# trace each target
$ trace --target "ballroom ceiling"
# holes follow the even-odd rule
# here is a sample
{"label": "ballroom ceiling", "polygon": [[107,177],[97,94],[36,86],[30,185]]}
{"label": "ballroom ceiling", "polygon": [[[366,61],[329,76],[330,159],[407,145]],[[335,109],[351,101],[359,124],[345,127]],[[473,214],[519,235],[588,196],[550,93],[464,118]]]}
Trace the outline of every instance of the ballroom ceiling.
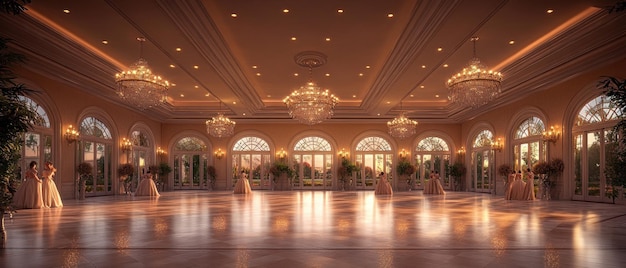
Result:
{"label": "ballroom ceiling", "polygon": [[[623,14],[610,14],[601,8],[611,5],[616,1],[584,0],[452,0],[448,1],[384,0],[337,1],[333,0],[255,0],[243,1],[223,0],[155,1],[99,0],[82,1],[64,0],[47,1],[33,0],[23,16],[0,15],[2,33],[13,39],[13,46],[29,57],[28,68],[114,102],[120,101],[115,91],[114,74],[125,69],[141,56],[147,60],[152,70],[172,83],[165,106],[141,112],[164,122],[200,122],[220,111],[239,122],[267,121],[272,122],[291,120],[282,99],[311,79],[340,98],[331,123],[363,120],[386,121],[403,111],[412,119],[422,122],[453,123],[465,120],[570,78],[583,71],[598,67],[624,57],[626,24]],[[473,47],[469,39],[477,35],[476,55],[488,68],[503,72],[504,80],[500,96],[493,103],[474,109],[461,107],[448,101],[445,81],[466,66],[472,57]],[[296,64],[293,57],[303,51],[316,51],[327,55],[327,63],[310,71]],[[137,37],[145,37],[141,51]]]}

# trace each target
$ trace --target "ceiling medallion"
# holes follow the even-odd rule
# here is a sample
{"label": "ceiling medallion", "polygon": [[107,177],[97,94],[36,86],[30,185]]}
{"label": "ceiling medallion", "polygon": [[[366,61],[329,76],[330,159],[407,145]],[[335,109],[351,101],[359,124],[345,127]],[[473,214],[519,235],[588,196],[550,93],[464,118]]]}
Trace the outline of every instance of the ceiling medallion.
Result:
{"label": "ceiling medallion", "polygon": [[142,58],[143,43],[147,40],[142,37],[136,38],[140,43],[140,56],[138,60],[130,66],[129,70],[115,74],[115,81],[117,85],[117,93],[121,99],[131,106],[143,110],[161,105],[162,103],[166,102],[167,92],[169,86],[169,82],[165,80],[160,76],[152,73],[146,60]]}
{"label": "ceiling medallion", "polygon": [[460,72],[450,78],[446,84],[449,90],[449,100],[467,107],[475,108],[486,104],[495,98],[501,91],[501,83],[503,78],[501,73],[492,70],[488,70],[480,61],[476,56],[476,42],[479,37],[472,37],[471,40],[473,43],[473,57],[469,65]]}
{"label": "ceiling medallion", "polygon": [[319,52],[311,51],[307,51],[298,54],[294,57],[296,64],[309,69],[309,81],[303,86],[295,90],[288,96],[283,99],[289,111],[290,116],[300,122],[308,125],[312,125],[320,123],[332,116],[335,107],[338,102],[338,98],[329,93],[329,89],[323,89],[316,84],[312,79],[312,69],[322,66],[326,63],[326,55]]}

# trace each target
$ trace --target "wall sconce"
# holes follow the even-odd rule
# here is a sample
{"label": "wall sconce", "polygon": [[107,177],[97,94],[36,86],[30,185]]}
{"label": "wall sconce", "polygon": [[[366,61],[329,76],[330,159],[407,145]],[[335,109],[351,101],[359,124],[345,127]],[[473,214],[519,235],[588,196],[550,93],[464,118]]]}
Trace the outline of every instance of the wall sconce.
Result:
{"label": "wall sconce", "polygon": [[132,143],[129,139],[123,138],[121,145],[121,150],[124,152],[128,152],[132,150]]}
{"label": "wall sconce", "polygon": [[166,151],[164,150],[160,147],[158,147],[156,152],[158,156],[162,156],[166,155]]}
{"label": "wall sconce", "polygon": [[225,154],[226,153],[222,151],[221,148],[218,148],[217,152],[216,150],[214,154],[216,158],[217,159],[219,160],[223,158]]}
{"label": "wall sconce", "polygon": [[339,153],[338,153],[340,157],[344,158],[348,157],[348,151],[347,153],[343,147],[340,152],[339,150]]}
{"label": "wall sconce", "polygon": [[464,155],[465,153],[466,152],[464,147],[461,147],[458,151],[457,149],[457,154],[460,155]]}
{"label": "wall sconce", "polygon": [[503,143],[501,139],[501,138],[496,139],[498,140],[492,141],[491,146],[491,148],[495,151],[501,152],[503,148]]}
{"label": "wall sconce", "polygon": [[286,158],[287,154],[286,156],[286,153],[282,147],[281,150],[276,154],[278,158],[282,159]]}
{"label": "wall sconce", "polygon": [[71,125],[70,124],[66,131],[64,135],[66,140],[70,143],[71,143],[75,142],[79,140],[79,132]]}
{"label": "wall sconce", "polygon": [[408,156],[408,154],[404,148],[400,151],[399,155],[402,159],[403,158]]}
{"label": "wall sconce", "polygon": [[544,143],[547,142],[556,143],[560,136],[560,131],[553,126],[551,126],[549,131],[544,131],[542,134],[542,139]]}

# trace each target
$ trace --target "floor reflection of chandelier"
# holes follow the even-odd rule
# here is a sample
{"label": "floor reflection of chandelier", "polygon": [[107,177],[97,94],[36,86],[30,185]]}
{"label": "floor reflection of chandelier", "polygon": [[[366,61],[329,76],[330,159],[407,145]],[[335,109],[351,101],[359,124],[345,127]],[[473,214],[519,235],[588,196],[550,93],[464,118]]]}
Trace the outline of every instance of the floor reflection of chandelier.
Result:
{"label": "floor reflection of chandelier", "polygon": [[[311,80],[307,84],[294,91],[283,100],[289,110],[290,116],[304,124],[311,125],[320,123],[329,118],[333,115],[333,111],[339,99],[330,93],[328,89],[324,90]],[[323,65],[326,61],[326,57],[323,53],[308,51],[296,55],[295,59],[297,64],[304,67],[308,67],[310,76],[313,68]]]}
{"label": "floor reflection of chandelier", "polygon": [[396,138],[403,139],[411,136],[416,133],[416,127],[418,123],[417,121],[411,120],[405,116],[403,112],[400,116],[395,118],[391,121],[387,122],[388,130],[390,135]]}
{"label": "floor reflection of chandelier", "polygon": [[[220,138],[225,137],[231,137],[234,133],[235,122],[231,120],[222,113],[218,113],[216,117],[211,118],[211,119],[206,121],[207,133],[214,137]],[[220,103],[220,110],[221,108],[221,101]]]}
{"label": "floor reflection of chandelier", "polygon": [[471,40],[473,43],[473,58],[468,66],[459,73],[451,77],[446,84],[449,90],[449,100],[455,103],[474,108],[478,107],[487,103],[494,99],[500,92],[501,88],[502,76],[500,72],[489,70],[484,66],[476,56],[476,47],[475,43],[479,37],[472,37]]}
{"label": "floor reflection of chandelier", "polygon": [[158,106],[166,101],[168,87],[170,83],[159,76],[152,73],[146,60],[141,57],[141,51],[146,38],[136,38],[140,43],[140,57],[136,62],[131,65],[129,70],[118,73],[115,76],[115,81],[117,85],[117,93],[123,100],[131,106],[144,110],[150,108]]}

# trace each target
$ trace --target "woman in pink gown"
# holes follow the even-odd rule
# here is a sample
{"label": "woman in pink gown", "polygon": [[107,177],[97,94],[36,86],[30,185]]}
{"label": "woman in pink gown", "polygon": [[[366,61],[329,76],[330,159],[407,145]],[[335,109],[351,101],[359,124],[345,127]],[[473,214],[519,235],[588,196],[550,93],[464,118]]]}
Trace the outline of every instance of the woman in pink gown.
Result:
{"label": "woman in pink gown", "polygon": [[526,174],[526,184],[524,188],[523,195],[523,200],[535,200],[534,181],[534,173],[528,167]]}
{"label": "woman in pink gown", "polygon": [[505,199],[508,200],[512,200],[512,188],[515,180],[516,174],[514,170],[510,173],[512,174],[509,174],[506,186]]}
{"label": "woman in pink gown", "polygon": [[43,208],[42,191],[42,182],[39,178],[37,174],[37,161],[32,161],[29,166],[30,168],[25,175],[25,180],[19,187],[13,197],[13,206],[16,208],[20,209],[20,208],[24,209]]}
{"label": "woman in pink gown", "polygon": [[153,179],[153,175],[152,175],[149,170],[144,176],[140,182],[135,192],[135,196],[160,196],[159,192]]}
{"label": "woman in pink gown", "polygon": [[391,186],[387,179],[386,173],[382,172],[381,172],[379,177],[380,177],[375,189],[375,195],[392,195],[393,191]]}
{"label": "woman in pink gown", "polygon": [[520,169],[517,174],[515,176],[515,180],[512,185],[511,188],[511,200],[526,200],[523,195],[525,186],[526,184],[522,179],[522,174]]}
{"label": "woman in pink gown", "polygon": [[243,170],[240,174],[239,178],[236,183],[234,189],[233,193],[236,194],[246,194],[251,193],[251,189],[248,178],[248,174],[244,171]]}
{"label": "woman in pink gown", "polygon": [[43,206],[52,208],[56,207],[62,207],[63,205],[61,198],[53,178],[57,170],[50,161],[46,161],[44,169],[41,176],[42,180],[42,192]]}

